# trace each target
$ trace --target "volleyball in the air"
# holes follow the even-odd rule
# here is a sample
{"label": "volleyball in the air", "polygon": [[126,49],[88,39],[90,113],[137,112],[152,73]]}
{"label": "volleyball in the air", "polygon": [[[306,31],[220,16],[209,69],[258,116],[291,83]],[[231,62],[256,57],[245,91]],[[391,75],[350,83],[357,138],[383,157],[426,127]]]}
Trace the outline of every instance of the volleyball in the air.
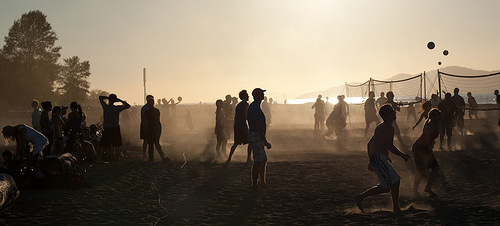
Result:
{"label": "volleyball in the air", "polygon": [[438,65],[441,65],[443,63],[439,62],[438,61]]}
{"label": "volleyball in the air", "polygon": [[447,56],[449,54],[448,50],[444,50],[443,53],[443,55]]}
{"label": "volleyball in the air", "polygon": [[428,42],[427,47],[430,49],[434,49],[435,45],[434,42]]}

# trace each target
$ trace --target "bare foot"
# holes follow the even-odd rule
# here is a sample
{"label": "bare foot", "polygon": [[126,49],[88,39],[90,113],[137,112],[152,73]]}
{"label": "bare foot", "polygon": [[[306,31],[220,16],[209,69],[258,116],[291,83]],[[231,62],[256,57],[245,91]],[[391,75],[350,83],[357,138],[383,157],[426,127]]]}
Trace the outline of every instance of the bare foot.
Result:
{"label": "bare foot", "polygon": [[427,192],[429,197],[437,197],[438,195],[431,190],[429,189],[428,191],[426,188],[425,192]]}
{"label": "bare foot", "polygon": [[357,206],[361,211],[362,212],[364,213],[364,211],[362,207],[362,202],[363,200],[360,195],[358,195],[354,197],[354,201],[355,201]]}

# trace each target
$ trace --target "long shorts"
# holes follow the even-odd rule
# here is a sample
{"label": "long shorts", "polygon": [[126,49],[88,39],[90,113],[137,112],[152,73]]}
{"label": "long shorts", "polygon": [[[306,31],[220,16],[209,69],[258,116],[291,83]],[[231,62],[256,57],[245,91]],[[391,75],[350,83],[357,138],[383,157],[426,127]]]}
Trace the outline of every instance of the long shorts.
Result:
{"label": "long shorts", "polygon": [[424,170],[434,168],[439,166],[433,152],[429,152],[426,145],[418,144],[413,144],[412,150],[414,155],[414,159],[415,165],[417,170]]}
{"label": "long shorts", "polygon": [[104,129],[100,145],[104,147],[111,146],[111,145],[114,147],[118,147],[122,146],[122,139],[120,129],[120,127],[113,127],[111,128],[104,128]]}
{"label": "long shorts", "polygon": [[387,156],[382,154],[373,154],[373,158],[372,156],[373,161],[370,161],[370,165],[376,174],[379,180],[379,182],[378,186],[381,187],[388,189],[391,189],[392,185],[398,182],[401,178],[392,166],[388,161]]}
{"label": "long shorts", "polygon": [[254,162],[263,162],[267,161],[267,156],[264,147],[265,146],[264,143],[257,132],[251,132],[250,134],[249,132],[248,138],[249,142],[252,147],[253,152],[253,156]]}

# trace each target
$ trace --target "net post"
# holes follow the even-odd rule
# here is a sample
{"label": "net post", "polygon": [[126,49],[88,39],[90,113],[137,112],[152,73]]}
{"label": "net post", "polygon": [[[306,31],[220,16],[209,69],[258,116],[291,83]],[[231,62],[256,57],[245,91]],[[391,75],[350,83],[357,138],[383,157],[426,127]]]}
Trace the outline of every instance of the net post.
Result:
{"label": "net post", "polygon": [[143,68],[143,80],[144,92],[144,96],[143,101],[144,99],[144,104],[146,104],[146,95],[147,97],[146,88],[146,68]]}
{"label": "net post", "polygon": [[424,70],[423,76],[423,80],[424,92],[423,90],[424,94],[424,101],[428,100],[426,98],[426,73]]}
{"label": "net post", "polygon": [[439,95],[440,100],[441,98],[441,76],[438,68],[437,71],[437,77],[438,81]]}

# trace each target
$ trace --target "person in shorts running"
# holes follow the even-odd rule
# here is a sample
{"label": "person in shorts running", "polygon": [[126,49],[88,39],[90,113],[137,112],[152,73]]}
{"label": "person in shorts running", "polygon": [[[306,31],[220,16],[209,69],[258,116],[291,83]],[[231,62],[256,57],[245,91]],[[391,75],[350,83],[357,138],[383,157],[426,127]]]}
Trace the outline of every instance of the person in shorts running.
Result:
{"label": "person in shorts running", "polygon": [[[235,150],[237,146],[241,144],[241,145],[248,144],[248,126],[246,120],[247,119],[246,114],[248,107],[248,102],[249,96],[246,90],[239,91],[239,97],[242,101],[238,103],[235,109],[234,126],[234,143],[231,148],[229,156],[226,162],[230,162]],[[251,161],[251,152],[252,150],[250,145],[248,145],[247,150],[247,162]]]}
{"label": "person in shorts running", "polygon": [[393,210],[396,214],[400,212],[399,199],[399,192],[400,180],[401,178],[392,166],[388,157],[389,151],[403,158],[406,163],[410,157],[408,154],[402,152],[393,144],[394,134],[394,128],[392,124],[396,118],[396,111],[389,105],[384,105],[379,109],[379,114],[383,120],[383,123],[379,124],[376,128],[373,136],[368,143],[368,153],[370,161],[368,167],[369,170],[375,172],[375,173],[379,179],[379,184],[354,197],[357,206],[363,213],[362,202],[365,198],[383,193],[391,192]]}

